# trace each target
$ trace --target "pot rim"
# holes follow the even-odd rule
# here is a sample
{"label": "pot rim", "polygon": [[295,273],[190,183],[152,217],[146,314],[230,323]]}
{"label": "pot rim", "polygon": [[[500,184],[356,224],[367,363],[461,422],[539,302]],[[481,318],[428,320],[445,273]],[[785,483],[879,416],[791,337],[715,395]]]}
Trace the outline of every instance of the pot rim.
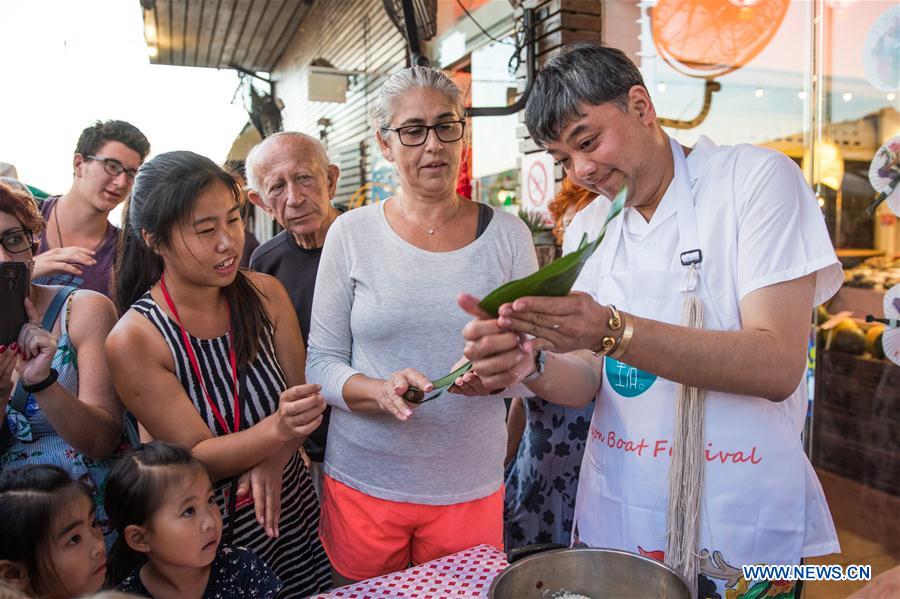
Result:
{"label": "pot rim", "polygon": [[521,566],[523,567],[547,555],[561,552],[576,553],[592,553],[601,552],[607,554],[618,554],[638,559],[667,570],[676,577],[684,586],[689,591],[691,587],[682,575],[666,564],[655,559],[625,550],[610,548],[601,548],[585,547],[571,548],[567,548],[553,549],[523,558],[508,566],[494,578],[488,590],[488,597],[493,599],[496,587],[502,578],[509,572]]}

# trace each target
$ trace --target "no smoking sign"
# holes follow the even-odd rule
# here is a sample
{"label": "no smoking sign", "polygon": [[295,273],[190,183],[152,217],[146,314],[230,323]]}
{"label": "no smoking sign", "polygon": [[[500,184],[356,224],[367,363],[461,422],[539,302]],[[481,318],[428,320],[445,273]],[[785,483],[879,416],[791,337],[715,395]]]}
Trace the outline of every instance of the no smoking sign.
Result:
{"label": "no smoking sign", "polygon": [[523,195],[521,207],[530,212],[537,212],[548,215],[548,206],[555,193],[554,167],[552,159],[549,155],[543,152],[526,155],[522,160],[521,182]]}

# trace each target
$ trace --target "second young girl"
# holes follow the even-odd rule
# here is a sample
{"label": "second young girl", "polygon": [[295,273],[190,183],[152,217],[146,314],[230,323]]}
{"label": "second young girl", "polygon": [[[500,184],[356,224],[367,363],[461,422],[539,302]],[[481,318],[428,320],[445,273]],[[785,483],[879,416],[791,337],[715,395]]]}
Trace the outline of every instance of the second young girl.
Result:
{"label": "second young girl", "polygon": [[182,447],[154,441],[124,458],[112,469],[105,494],[111,523],[118,535],[109,558],[109,579],[121,591],[144,597],[191,599],[224,599],[235,597],[267,599],[275,596],[282,587],[281,582],[263,562],[251,552],[242,548],[221,548],[222,516],[215,499],[215,488],[204,466]]}
{"label": "second young girl", "polygon": [[0,474],[0,580],[29,597],[48,599],[69,599],[98,591],[103,584],[106,571],[106,553],[103,534],[97,523],[95,507],[88,489],[82,483],[75,481],[59,466],[34,464]]}

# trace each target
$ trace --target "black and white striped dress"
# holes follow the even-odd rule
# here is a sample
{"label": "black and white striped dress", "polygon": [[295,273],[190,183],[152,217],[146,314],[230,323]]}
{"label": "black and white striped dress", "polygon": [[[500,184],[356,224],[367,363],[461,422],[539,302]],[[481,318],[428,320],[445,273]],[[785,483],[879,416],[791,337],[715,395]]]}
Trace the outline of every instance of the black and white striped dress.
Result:
{"label": "black and white striped dress", "polygon": [[[269,566],[284,584],[280,598],[304,597],[327,590],[331,585],[329,562],[318,538],[319,505],[307,470],[298,453],[285,466],[281,502],[280,537],[270,540],[256,520],[253,504],[240,508],[234,521],[233,545],[249,548]],[[287,387],[284,374],[276,359],[271,331],[264,331],[260,353],[247,371],[242,420],[244,428],[255,425],[276,410],[280,393]],[[229,434],[221,426],[207,404],[203,390],[191,367],[179,326],[154,301],[148,292],[131,307],[151,321],[166,340],[174,359],[176,374],[198,412],[215,435]],[[203,382],[226,423],[233,422],[233,381],[229,362],[228,335],[213,339],[201,339],[188,335],[203,374]],[[227,481],[217,485],[216,499],[224,516],[226,514],[225,493],[229,485]]]}

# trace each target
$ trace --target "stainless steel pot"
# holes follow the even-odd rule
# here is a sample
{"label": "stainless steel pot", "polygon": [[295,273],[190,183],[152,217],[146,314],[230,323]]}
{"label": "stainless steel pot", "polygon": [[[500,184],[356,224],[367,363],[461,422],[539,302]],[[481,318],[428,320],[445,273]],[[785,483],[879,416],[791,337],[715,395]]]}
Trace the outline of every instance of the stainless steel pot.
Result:
{"label": "stainless steel pot", "polygon": [[691,599],[688,586],[681,576],[665,565],[652,559],[625,551],[606,549],[579,548],[575,549],[557,549],[526,557],[512,564],[494,580],[489,590],[489,598],[494,599],[549,599],[565,591],[586,596],[592,599]]}

